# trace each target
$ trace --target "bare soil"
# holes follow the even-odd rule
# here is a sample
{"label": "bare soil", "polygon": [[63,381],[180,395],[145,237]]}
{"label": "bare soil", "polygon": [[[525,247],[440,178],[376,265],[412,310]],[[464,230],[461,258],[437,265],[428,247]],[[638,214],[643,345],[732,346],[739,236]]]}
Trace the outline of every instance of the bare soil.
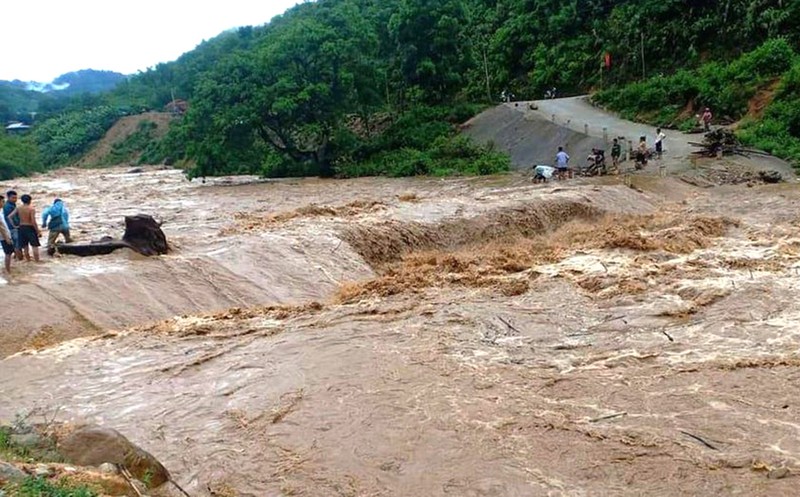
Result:
{"label": "bare soil", "polygon": [[85,155],[74,165],[81,167],[89,167],[101,164],[111,151],[114,144],[122,142],[131,135],[138,130],[139,125],[143,122],[148,121],[157,125],[152,136],[157,138],[162,137],[167,131],[170,123],[173,118],[170,113],[150,111],[145,113],[122,117],[110,128],[99,142]]}

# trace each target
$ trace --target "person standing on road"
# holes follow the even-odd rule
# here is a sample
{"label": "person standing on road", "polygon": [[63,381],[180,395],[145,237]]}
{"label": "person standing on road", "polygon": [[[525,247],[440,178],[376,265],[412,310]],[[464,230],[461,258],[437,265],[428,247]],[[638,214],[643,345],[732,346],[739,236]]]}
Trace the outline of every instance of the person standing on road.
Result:
{"label": "person standing on road", "polygon": [[636,153],[636,162],[635,167],[637,170],[641,169],[647,165],[647,161],[648,149],[645,136],[641,136],[638,147]]}
{"label": "person standing on road", "polygon": [[712,122],[713,116],[709,107],[706,107],[703,114],[701,118],[701,120],[703,124],[705,132],[710,132],[711,120]]}
{"label": "person standing on road", "polygon": [[618,168],[620,162],[621,152],[621,146],[618,139],[614,137],[611,151],[612,163],[615,170]]}
{"label": "person standing on road", "polygon": [[658,159],[661,159],[663,154],[663,142],[666,137],[666,135],[662,132],[661,128],[657,128],[656,132],[655,145],[655,151]]}
{"label": "person standing on road", "polygon": [[31,261],[31,255],[28,248],[32,246],[33,258],[35,262],[40,262],[39,251],[40,244],[39,239],[41,234],[39,228],[36,217],[35,209],[32,205],[32,198],[29,194],[21,195],[22,205],[14,209],[7,217],[12,220],[15,216],[19,221],[17,228],[19,231],[19,249],[22,250],[27,261]]}
{"label": "person standing on road", "polygon": [[559,146],[558,148],[558,152],[556,155],[556,170],[558,171],[558,175],[559,179],[564,179],[568,174],[569,168],[568,164],[570,159],[569,155],[564,151],[563,147]]}
{"label": "person standing on road", "polygon": [[[15,251],[15,245],[11,236],[11,233],[5,220],[4,214],[0,220],[0,245],[4,254],[4,261],[5,271],[8,275],[11,270],[11,261]],[[0,194],[0,208],[5,206],[5,198]]]}
{"label": "person standing on road", "polygon": [[47,246],[47,253],[52,256],[56,251],[56,242],[60,234],[63,235],[66,243],[71,243],[72,239],[70,234],[69,217],[69,211],[61,198],[56,198],[52,205],[44,209],[42,216],[42,229],[46,228],[49,230]]}

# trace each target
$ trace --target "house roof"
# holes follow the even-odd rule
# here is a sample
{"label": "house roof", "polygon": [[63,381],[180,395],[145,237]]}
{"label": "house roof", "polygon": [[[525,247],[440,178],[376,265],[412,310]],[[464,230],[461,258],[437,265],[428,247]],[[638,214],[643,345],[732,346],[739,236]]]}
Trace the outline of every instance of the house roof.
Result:
{"label": "house roof", "polygon": [[30,128],[30,126],[23,123],[17,122],[18,123],[13,123],[6,126],[5,129],[8,130],[25,130]]}

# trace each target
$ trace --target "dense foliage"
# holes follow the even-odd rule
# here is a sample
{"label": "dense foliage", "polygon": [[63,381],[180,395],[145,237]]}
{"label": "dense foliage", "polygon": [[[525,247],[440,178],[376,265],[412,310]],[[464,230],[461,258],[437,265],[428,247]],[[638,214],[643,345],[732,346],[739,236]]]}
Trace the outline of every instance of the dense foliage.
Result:
{"label": "dense foliage", "polygon": [[[696,114],[708,105],[721,123],[742,121],[739,131],[740,138],[747,144],[763,149],[778,156],[800,162],[800,58],[786,38],[775,38],[727,63],[711,62],[692,70],[680,70],[669,76],[659,76],[635,83],[610,88],[593,95],[596,102],[620,113],[625,117],[661,126],[687,128],[695,127],[697,121]],[[769,103],[762,115],[748,115],[749,105],[760,91]]]}
{"label": "dense foliage", "polygon": [[[190,174],[262,173],[272,175],[322,174],[326,175],[401,174],[496,171],[504,168],[496,153],[457,140],[456,119],[441,116],[441,109],[497,101],[502,90],[514,93],[518,99],[540,98],[548,88],[556,87],[561,96],[612,87],[597,100],[628,115],[677,126],[689,121],[697,105],[712,105],[717,115],[735,119],[746,110],[748,98],[790,69],[794,59],[793,49],[800,41],[800,0],[725,0],[718,2],[671,0],[320,0],[300,4],[264,26],[235,29],[203,43],[178,59],[122,81],[113,93],[38,104],[45,116],[79,115],[78,111],[100,105],[127,112],[161,108],[175,98],[189,101],[189,112],[160,142],[150,145],[143,156],[147,160],[187,160],[195,165]],[[71,118],[60,117],[49,127],[59,146],[51,146],[37,134],[45,163],[64,162],[83,150],[95,136],[72,127]],[[771,134],[792,119],[792,105],[777,105],[795,93],[787,88],[767,113],[764,124]],[[749,136],[769,133],[748,127]],[[382,126],[370,128],[379,115]]]}
{"label": "dense foliage", "polygon": [[774,39],[730,62],[712,62],[693,70],[682,69],[668,76],[658,76],[642,81],[601,91],[594,95],[595,101],[623,114],[627,118],[646,121],[661,125],[675,125],[680,118],[694,118],[684,115],[683,109],[692,111],[707,106],[713,108],[716,115],[730,121],[739,120],[747,110],[748,103],[758,90],[778,78],[791,67],[795,54],[789,43],[784,39]]}
{"label": "dense foliage", "polygon": [[0,180],[5,180],[42,170],[42,164],[36,144],[28,137],[6,136],[0,133]]}
{"label": "dense foliage", "polygon": [[108,106],[98,106],[87,110],[67,112],[45,121],[36,126],[32,135],[33,140],[39,145],[42,161],[49,166],[64,164],[86,152],[92,144],[99,140],[120,116],[118,110]]}

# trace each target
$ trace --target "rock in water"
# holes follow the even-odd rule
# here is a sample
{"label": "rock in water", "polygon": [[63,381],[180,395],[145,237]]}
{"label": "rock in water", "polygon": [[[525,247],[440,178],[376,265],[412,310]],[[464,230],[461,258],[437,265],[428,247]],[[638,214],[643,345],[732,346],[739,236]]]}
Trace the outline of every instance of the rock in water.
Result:
{"label": "rock in water", "polygon": [[152,455],[134,444],[116,430],[97,426],[85,426],[73,432],[59,442],[58,447],[59,451],[69,463],[81,466],[93,466],[97,467],[107,463],[123,466],[129,470],[131,474],[141,481],[147,481],[151,489],[157,487],[171,480],[169,473],[165,467]]}
{"label": "rock in water", "polygon": [[768,183],[779,183],[783,181],[783,177],[779,171],[770,170],[768,171],[760,171],[759,176],[763,182]]}
{"label": "rock in water", "polygon": [[779,467],[773,469],[768,472],[768,478],[773,479],[781,479],[785,478],[790,475],[790,470],[785,467]]}
{"label": "rock in water", "polygon": [[166,237],[160,227],[160,223],[156,222],[152,216],[143,214],[125,217],[125,231],[122,241],[127,243],[136,251],[145,256],[162,255],[169,252],[169,246],[167,242]]}

